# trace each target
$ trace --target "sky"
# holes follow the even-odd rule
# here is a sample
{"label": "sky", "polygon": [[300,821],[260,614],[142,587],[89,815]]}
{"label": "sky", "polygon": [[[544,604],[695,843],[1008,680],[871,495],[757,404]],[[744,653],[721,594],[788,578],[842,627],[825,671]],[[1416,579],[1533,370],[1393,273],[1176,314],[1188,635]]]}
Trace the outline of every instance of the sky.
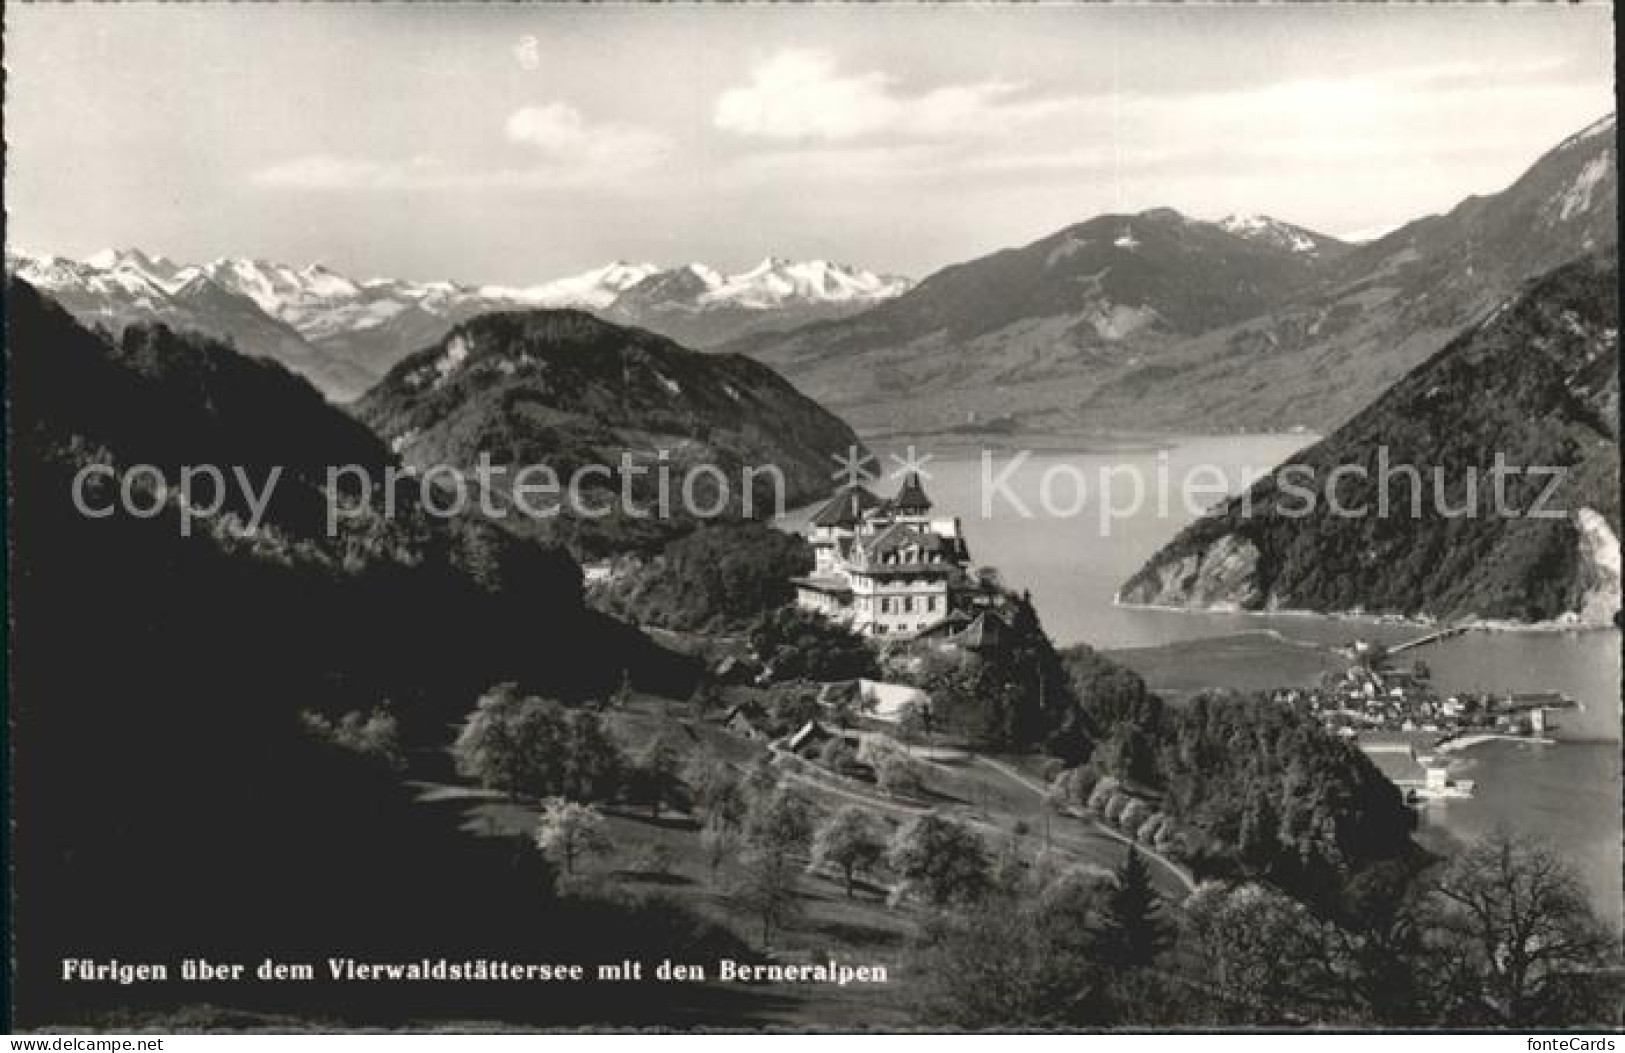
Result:
{"label": "sky", "polygon": [[742,269],[766,255],[837,260],[910,276],[1037,238],[1097,214],[1169,206],[1202,219],[1255,211],[1337,235],[1378,231],[1504,187],[1549,147],[1614,109],[1612,8],[1596,5],[1014,6],[937,5],[356,5],[5,5],[8,246],[77,257],[111,246],[134,246],[189,262],[231,255],[328,265],[352,275],[529,284],[621,259]]}

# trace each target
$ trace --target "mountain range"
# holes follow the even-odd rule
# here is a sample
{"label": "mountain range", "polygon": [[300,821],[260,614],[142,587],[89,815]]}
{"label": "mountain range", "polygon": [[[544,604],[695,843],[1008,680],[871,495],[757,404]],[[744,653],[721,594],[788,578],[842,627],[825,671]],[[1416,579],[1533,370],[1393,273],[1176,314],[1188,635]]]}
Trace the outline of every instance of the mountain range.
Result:
{"label": "mountain range", "polygon": [[[1608,623],[1620,603],[1618,265],[1612,252],[1586,256],[1542,276],[1415,369],[1350,421],[1239,496],[1191,524],[1131,579],[1119,594],[1124,602],[1169,606],[1276,609]],[[1498,460],[1515,469],[1501,484],[1505,497],[1498,505],[1492,473]]]}
{"label": "mountain range", "polygon": [[1192,431],[1324,429],[1350,418],[1402,375],[1533,277],[1590,249],[1617,242],[1616,124],[1612,114],[1559,144],[1499,194],[1467,199],[1445,214],[1418,219],[1368,244],[1352,245],[1269,217],[1236,215],[1212,224],[1167,209],[1098,217],[1025,245],[942,269],[902,295],[849,318],[737,341],[727,346],[766,361],[866,433],[922,433],[980,427],[997,418],[1010,427],[1052,434],[1129,429]]}
{"label": "mountain range", "polygon": [[792,262],[772,256],[738,274],[724,274],[699,263],[673,268],[617,262],[580,274],[529,287],[475,286],[445,281],[355,280],[317,263],[303,268],[259,260],[226,257],[206,264],[182,264],[137,249],[106,250],[83,260],[7,253],[7,270],[47,293],[82,321],[116,331],[134,322],[154,321],[227,339],[242,351],[272,358],[307,377],[334,400],[346,401],[360,395],[404,356],[436,341],[461,322],[490,312],[531,308],[580,307],[624,324],[650,327],[702,347],[768,329],[791,328],[812,320],[842,317],[907,290],[908,280],[823,261]]}
{"label": "mountain range", "polygon": [[1257,316],[1306,288],[1349,249],[1335,239],[1265,218],[1246,225],[1200,221],[1161,207],[1137,214],[1099,216],[1027,245],[939,270],[907,293],[850,318],[742,340],[728,346],[772,365],[860,428],[933,429],[1005,414],[1069,408],[1108,377],[1216,328]]}
{"label": "mountain range", "polygon": [[689,346],[743,353],[771,366],[868,435],[998,430],[1065,436],[1110,431],[1318,430],[1344,422],[1401,376],[1532,278],[1590,249],[1617,242],[1616,119],[1611,115],[1558,144],[1506,189],[1404,225],[1369,243],[1352,244],[1264,214],[1204,221],[1167,208],[1095,217],[1028,244],[943,268],[918,282],[822,261],[793,262],[774,257],[733,275],[697,263],[671,268],[620,262],[537,286],[513,287],[380,279],[357,281],[317,264],[302,268],[241,258],[187,266],[134,250],[102,253],[82,261],[8,254],[8,269],[46,291],[84,321],[116,329],[134,320],[155,320],[220,336],[304,374],[336,401],[357,398],[406,355],[438,342],[455,326],[486,313],[542,307],[578,307],[616,324],[653,330]]}

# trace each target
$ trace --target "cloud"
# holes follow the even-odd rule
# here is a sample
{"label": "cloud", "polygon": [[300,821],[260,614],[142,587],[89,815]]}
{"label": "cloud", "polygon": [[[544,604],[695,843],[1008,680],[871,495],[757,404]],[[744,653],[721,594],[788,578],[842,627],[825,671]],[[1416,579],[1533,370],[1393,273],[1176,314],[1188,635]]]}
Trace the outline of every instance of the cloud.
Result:
{"label": "cloud", "polygon": [[814,50],[783,50],[754,66],[747,85],[728,89],[717,99],[713,119],[717,128],[744,136],[783,140],[848,140],[884,134],[929,138],[973,136],[1054,115],[1076,105],[1079,99],[1030,97],[1021,84],[999,81],[944,86],[915,95],[899,92],[897,78],[883,72],[843,73],[832,54]]}
{"label": "cloud", "polygon": [[[1196,171],[1212,176],[1212,196],[1240,197],[1247,208],[1266,209],[1283,173],[1293,172],[1317,180],[1333,177],[1438,180],[1443,172],[1471,171],[1491,189],[1496,185],[1492,164],[1511,170],[1532,156],[1528,128],[1551,128],[1554,114],[1584,111],[1596,85],[1564,79],[1561,65],[1543,61],[1509,65],[1507,78],[1488,77],[1486,67],[1465,63],[1403,66],[1346,76],[1299,77],[1202,91],[1132,92],[1041,96],[1012,83],[962,85],[909,94],[885,73],[846,73],[823,52],[780,52],[753,68],[750,83],[720,95],[712,118],[719,128],[752,138],[752,148],[711,175],[730,187],[793,183],[988,185],[995,181],[1041,185],[1093,179],[1117,187],[1163,187]],[[1510,120],[1486,129],[1485,113],[1504,113]]]}
{"label": "cloud", "polygon": [[550,161],[562,165],[582,165],[604,169],[647,168],[664,159],[670,153],[670,140],[662,134],[632,126],[608,123],[594,124],[587,121],[577,109],[560,101],[541,106],[523,108],[511,114],[504,127],[509,141],[533,148]]}
{"label": "cloud", "polygon": [[443,162],[430,157],[418,157],[397,161],[373,161],[329,155],[309,155],[276,164],[255,173],[252,178],[255,183],[265,186],[305,189],[401,189],[434,184],[450,175]]}
{"label": "cloud", "polygon": [[275,164],[252,174],[251,181],[260,186],[309,190],[415,190],[517,188],[554,189],[626,185],[666,160],[672,147],[666,136],[634,126],[591,122],[572,106],[556,102],[514,111],[503,124],[505,140],[526,150],[530,157],[521,164],[474,166],[432,155],[380,160],[322,154],[304,156]]}

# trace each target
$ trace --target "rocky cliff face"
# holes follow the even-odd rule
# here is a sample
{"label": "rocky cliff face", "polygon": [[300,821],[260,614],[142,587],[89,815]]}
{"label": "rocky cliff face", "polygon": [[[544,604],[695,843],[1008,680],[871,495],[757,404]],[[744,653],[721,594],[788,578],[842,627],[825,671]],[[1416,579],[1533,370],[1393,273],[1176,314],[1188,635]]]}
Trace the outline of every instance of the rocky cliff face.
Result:
{"label": "rocky cliff face", "polygon": [[1620,540],[1605,516],[1590,508],[1581,508],[1575,516],[1579,530],[1580,559],[1579,578],[1583,588],[1574,614],[1579,621],[1588,624],[1607,624],[1621,608],[1622,589]]}
{"label": "rocky cliff face", "polygon": [[1125,593],[1119,596],[1120,601],[1152,606],[1191,607],[1219,610],[1228,609],[1254,609],[1269,605],[1268,598],[1260,594],[1258,584],[1259,551],[1250,541],[1237,535],[1221,536],[1205,550],[1171,558],[1149,566]]}
{"label": "rocky cliff face", "polygon": [[1555,270],[1532,284],[1402,379],[1364,412],[1235,499],[1193,523],[1123,586],[1121,602],[1198,608],[1295,609],[1459,618],[1606,621],[1620,608],[1617,261],[1611,248]]}

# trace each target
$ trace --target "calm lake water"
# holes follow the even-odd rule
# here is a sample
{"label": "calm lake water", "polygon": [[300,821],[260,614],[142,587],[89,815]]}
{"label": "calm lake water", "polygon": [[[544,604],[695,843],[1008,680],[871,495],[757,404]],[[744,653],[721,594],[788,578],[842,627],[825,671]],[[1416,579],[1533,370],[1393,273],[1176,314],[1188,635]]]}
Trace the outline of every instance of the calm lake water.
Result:
{"label": "calm lake water", "polygon": [[[1303,435],[1190,437],[1166,448],[1034,454],[1018,462],[1008,453],[939,457],[926,464],[927,488],[940,514],[961,515],[974,563],[998,566],[1007,586],[1030,589],[1045,626],[1059,644],[1084,642],[1102,648],[1149,647],[1187,640],[1272,631],[1288,639],[1326,644],[1344,643],[1357,636],[1391,643],[1421,635],[1416,626],[1305,615],[1202,614],[1117,607],[1112,600],[1120,585],[1215,496],[1220,479],[1234,492],[1314,439]],[[1547,840],[1570,858],[1590,887],[1602,913],[1618,927],[1625,916],[1621,874],[1620,654],[1617,632],[1469,633],[1416,652],[1431,666],[1436,684],[1443,690],[1559,690],[1583,703],[1584,710],[1559,715],[1558,746],[1500,743],[1474,747],[1456,759],[1462,775],[1479,780],[1474,799],[1431,803],[1424,816],[1424,837],[1475,836],[1498,822]]]}

